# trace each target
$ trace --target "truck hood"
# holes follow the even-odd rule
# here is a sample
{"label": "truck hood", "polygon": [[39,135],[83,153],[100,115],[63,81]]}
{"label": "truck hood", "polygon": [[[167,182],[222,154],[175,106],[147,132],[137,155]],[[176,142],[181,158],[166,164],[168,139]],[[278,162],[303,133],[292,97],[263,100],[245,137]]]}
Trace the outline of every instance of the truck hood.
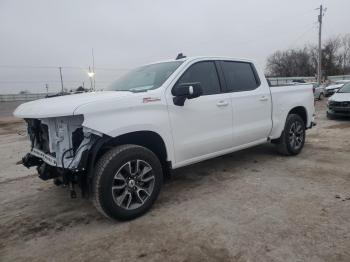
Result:
{"label": "truck hood", "polygon": [[350,101],[350,93],[336,93],[330,97],[329,100],[331,101],[342,102],[346,101]]}
{"label": "truck hood", "polygon": [[14,116],[20,118],[46,118],[53,117],[66,116],[73,115],[75,110],[84,105],[93,102],[104,100],[114,99],[118,99],[130,96],[133,96],[133,93],[125,91],[101,91],[99,92],[92,92],[80,94],[76,94],[56,97],[41,99],[25,103],[18,106],[14,112]]}

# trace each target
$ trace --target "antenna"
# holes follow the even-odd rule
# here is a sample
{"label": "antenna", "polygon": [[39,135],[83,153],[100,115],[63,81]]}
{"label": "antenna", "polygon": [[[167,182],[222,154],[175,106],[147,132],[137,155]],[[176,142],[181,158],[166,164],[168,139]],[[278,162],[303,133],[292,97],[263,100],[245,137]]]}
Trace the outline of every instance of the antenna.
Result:
{"label": "antenna", "polygon": [[182,54],[184,53],[179,53],[176,58],[176,60],[182,59],[187,57],[184,55]]}

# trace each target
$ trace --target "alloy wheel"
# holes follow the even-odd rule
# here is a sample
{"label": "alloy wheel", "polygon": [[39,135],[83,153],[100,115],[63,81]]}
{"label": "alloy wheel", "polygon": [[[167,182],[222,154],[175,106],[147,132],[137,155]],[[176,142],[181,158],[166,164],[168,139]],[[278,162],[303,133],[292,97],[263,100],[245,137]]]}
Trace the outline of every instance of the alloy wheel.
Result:
{"label": "alloy wheel", "polygon": [[298,122],[300,121],[296,121],[291,124],[289,132],[289,142],[291,147],[295,150],[297,150],[302,146],[304,138],[304,131],[302,123]]}
{"label": "alloy wheel", "polygon": [[114,201],[118,206],[127,210],[132,210],[141,207],[148,199],[151,195],[153,191],[155,182],[155,177],[154,173],[150,164],[143,160],[136,159],[127,162],[121,166],[115,175],[113,180],[112,189],[112,194]]}

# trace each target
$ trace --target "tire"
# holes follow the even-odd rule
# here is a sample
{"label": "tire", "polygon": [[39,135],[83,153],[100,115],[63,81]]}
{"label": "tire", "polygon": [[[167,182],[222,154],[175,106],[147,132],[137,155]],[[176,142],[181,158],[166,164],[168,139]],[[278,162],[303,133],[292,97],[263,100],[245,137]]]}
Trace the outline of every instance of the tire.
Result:
{"label": "tire", "polygon": [[289,114],[286,120],[285,127],[280,137],[277,142],[277,147],[279,152],[284,155],[296,155],[300,153],[304,145],[305,141],[305,124],[303,120],[299,115],[293,114]]}
{"label": "tire", "polygon": [[155,154],[146,148],[136,145],[127,144],[119,146],[105,153],[97,162],[92,186],[93,198],[93,202],[96,208],[104,215],[110,218],[120,220],[129,220],[140,216],[149,210],[159,195],[163,180],[163,175],[161,163]]}
{"label": "tire", "polygon": [[331,120],[334,120],[336,118],[334,116],[327,111],[326,114],[327,118]]}
{"label": "tire", "polygon": [[321,92],[318,99],[320,100],[320,101],[324,99],[324,94],[322,93]]}

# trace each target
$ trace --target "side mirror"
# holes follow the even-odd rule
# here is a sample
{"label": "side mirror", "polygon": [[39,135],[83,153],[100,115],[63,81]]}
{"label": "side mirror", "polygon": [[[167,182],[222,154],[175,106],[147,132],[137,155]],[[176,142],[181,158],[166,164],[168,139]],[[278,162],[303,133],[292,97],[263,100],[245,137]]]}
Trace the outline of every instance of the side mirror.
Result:
{"label": "side mirror", "polygon": [[179,106],[183,106],[186,99],[191,99],[196,98],[202,95],[203,93],[200,82],[196,82],[194,83],[183,83],[175,85],[172,90],[172,95],[174,95],[174,96],[173,100],[175,105]]}

